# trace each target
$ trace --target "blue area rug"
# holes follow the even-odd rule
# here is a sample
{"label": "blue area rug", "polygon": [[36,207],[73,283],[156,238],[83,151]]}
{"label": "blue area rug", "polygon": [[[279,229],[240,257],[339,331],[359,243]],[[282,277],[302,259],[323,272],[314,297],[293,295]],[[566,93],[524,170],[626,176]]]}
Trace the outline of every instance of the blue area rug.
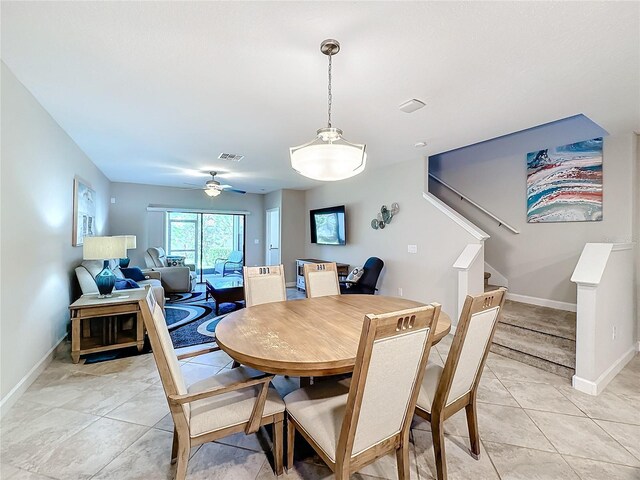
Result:
{"label": "blue area rug", "polygon": [[165,306],[165,316],[174,348],[190,346],[215,341],[215,328],[219,321],[227,314],[242,307],[242,304],[224,303],[220,306],[219,315],[215,315],[215,301],[206,301],[204,292],[194,292],[186,294],[171,294]]}

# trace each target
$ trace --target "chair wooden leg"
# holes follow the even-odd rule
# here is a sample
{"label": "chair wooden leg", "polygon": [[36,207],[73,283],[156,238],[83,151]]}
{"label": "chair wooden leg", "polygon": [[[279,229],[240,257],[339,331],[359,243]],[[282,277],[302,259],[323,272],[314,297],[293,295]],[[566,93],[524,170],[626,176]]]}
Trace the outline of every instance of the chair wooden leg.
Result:
{"label": "chair wooden leg", "polygon": [[286,467],[288,471],[293,468],[295,432],[295,427],[290,419],[291,418],[287,418],[287,465]]}
{"label": "chair wooden leg", "polygon": [[177,468],[175,480],[186,480],[187,470],[190,451],[190,444],[187,442],[180,442],[178,448]]}
{"label": "chair wooden leg", "polygon": [[283,471],[283,427],[284,423],[282,419],[273,423],[273,447],[274,463],[276,477],[282,475]]}
{"label": "chair wooden leg", "polygon": [[437,480],[447,480],[447,472],[445,452],[444,427],[443,421],[439,418],[434,418],[432,415],[431,425],[436,466],[437,476]]}
{"label": "chair wooden leg", "polygon": [[396,451],[396,455],[398,476],[398,480],[410,480],[410,470],[409,447],[409,443],[404,444]]}
{"label": "chair wooden leg", "polygon": [[171,459],[171,464],[173,464],[177,461],[178,449],[178,436],[176,428],[174,427],[172,446]]}
{"label": "chair wooden leg", "polygon": [[477,420],[477,411],[475,398],[465,407],[470,441],[471,450],[471,454],[474,459],[479,460],[480,456],[480,440],[478,427]]}

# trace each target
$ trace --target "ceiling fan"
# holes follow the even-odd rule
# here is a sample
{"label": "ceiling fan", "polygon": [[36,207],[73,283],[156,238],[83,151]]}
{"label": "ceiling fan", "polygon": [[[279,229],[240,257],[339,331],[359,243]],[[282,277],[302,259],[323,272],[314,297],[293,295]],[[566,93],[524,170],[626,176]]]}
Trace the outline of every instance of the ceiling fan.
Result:
{"label": "ceiling fan", "polygon": [[231,185],[224,185],[219,182],[215,178],[218,172],[214,171],[210,171],[209,174],[213,177],[206,182],[204,187],[200,187],[197,189],[202,189],[209,196],[213,197],[217,196],[224,191],[236,193],[241,194],[246,194],[246,191],[233,188]]}

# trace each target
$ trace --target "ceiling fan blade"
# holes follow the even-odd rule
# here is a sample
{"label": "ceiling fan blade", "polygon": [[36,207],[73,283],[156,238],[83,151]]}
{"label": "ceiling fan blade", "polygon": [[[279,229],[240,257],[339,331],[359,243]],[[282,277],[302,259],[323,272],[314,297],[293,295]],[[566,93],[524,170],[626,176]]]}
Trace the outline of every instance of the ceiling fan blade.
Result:
{"label": "ceiling fan blade", "polygon": [[183,182],[184,185],[188,185],[190,186],[200,188],[198,189],[204,188],[201,185],[193,184],[185,182]]}
{"label": "ceiling fan blade", "polygon": [[230,188],[231,189],[225,189],[226,192],[230,192],[239,194],[243,194],[243,195],[247,193],[247,192],[242,190]]}

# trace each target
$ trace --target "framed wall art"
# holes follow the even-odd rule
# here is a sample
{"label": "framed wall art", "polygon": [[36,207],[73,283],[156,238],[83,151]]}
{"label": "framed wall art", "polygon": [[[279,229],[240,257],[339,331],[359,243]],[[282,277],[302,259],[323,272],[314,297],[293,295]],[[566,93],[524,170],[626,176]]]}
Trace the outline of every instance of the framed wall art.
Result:
{"label": "framed wall art", "polygon": [[72,246],[83,246],[84,236],[95,236],[96,220],[96,196],[95,192],[87,182],[75,176],[73,190],[73,231]]}
{"label": "framed wall art", "polygon": [[603,217],[602,201],[603,197],[603,138],[593,139],[528,153],[526,157],[527,163],[527,223],[601,221]]}

